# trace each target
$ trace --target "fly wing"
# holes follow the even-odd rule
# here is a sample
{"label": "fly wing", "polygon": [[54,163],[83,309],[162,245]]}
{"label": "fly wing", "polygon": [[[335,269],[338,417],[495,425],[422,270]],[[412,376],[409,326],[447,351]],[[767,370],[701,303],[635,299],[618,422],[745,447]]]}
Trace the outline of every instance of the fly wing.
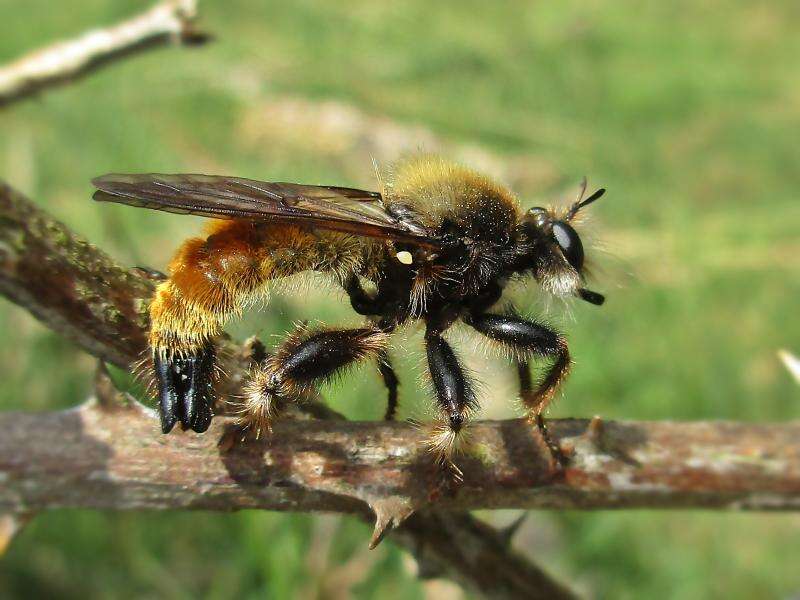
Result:
{"label": "fly wing", "polygon": [[264,182],[234,177],[187,174],[174,175],[160,174],[109,174],[91,180],[98,189],[93,196],[94,200],[114,202],[182,214],[191,214],[224,219],[245,219],[289,223],[432,247],[438,245],[431,232],[421,226],[398,220],[387,211],[380,193],[342,187],[309,185],[278,182]]}

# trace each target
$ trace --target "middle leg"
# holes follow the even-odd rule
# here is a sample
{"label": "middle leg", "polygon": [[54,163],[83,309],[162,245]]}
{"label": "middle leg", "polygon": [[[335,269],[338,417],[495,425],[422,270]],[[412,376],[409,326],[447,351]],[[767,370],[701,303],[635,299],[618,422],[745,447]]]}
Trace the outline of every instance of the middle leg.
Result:
{"label": "middle leg", "polygon": [[458,450],[464,439],[466,424],[469,414],[476,408],[476,400],[471,383],[452,349],[437,330],[429,326],[425,336],[427,357],[431,379],[435,390],[440,411],[444,422],[437,426],[428,444],[441,464],[451,464],[452,457]]}
{"label": "middle leg", "polygon": [[387,400],[387,405],[384,420],[391,421],[395,419],[398,403],[398,394],[399,380],[391,363],[390,358],[385,349],[379,353],[377,358],[379,371],[388,393]]}
{"label": "middle leg", "polygon": [[[382,314],[385,305],[380,298],[367,292],[361,285],[358,275],[354,273],[343,284],[352,306],[357,313],[366,316],[375,317]],[[394,420],[397,410],[399,380],[393,368],[388,353],[384,350],[379,354],[377,359],[379,371],[388,393],[386,409],[384,419],[388,421]],[[390,318],[384,318],[377,321],[377,326],[388,333],[394,330],[395,322]]]}

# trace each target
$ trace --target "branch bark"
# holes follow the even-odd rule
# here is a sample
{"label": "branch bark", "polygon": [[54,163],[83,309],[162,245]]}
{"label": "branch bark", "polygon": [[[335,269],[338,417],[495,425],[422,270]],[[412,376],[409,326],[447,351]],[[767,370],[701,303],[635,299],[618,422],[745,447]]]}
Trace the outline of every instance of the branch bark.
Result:
{"label": "branch bark", "polygon": [[223,510],[251,508],[369,514],[368,509],[398,515],[433,507],[441,511],[508,508],[522,509],[713,508],[752,510],[797,510],[800,506],[800,424],[743,424],[727,422],[606,422],[571,419],[549,421],[553,435],[571,460],[561,477],[553,478],[540,443],[525,420],[475,422],[473,429],[473,451],[459,458],[465,481],[457,487],[445,486],[423,445],[425,432],[407,423],[286,420],[277,424],[269,439],[231,444],[232,423],[219,417],[207,434],[160,435],[156,414],[135,402],[103,407],[93,400],[73,410],[41,414],[0,413],[0,481],[0,511],[17,513],[64,507],[116,509],[190,509]]}
{"label": "branch bark", "polygon": [[147,305],[154,288],[152,283],[135,271],[126,270],[64,225],[40,210],[21,194],[0,181],[0,293],[30,312],[47,326],[71,340],[87,352],[122,368],[128,368],[146,349]]}
{"label": "branch bark", "polygon": [[[154,413],[118,393],[102,368],[96,381],[97,400],[67,412],[43,414],[0,413],[0,424],[10,435],[0,437],[0,509],[16,522],[36,512],[22,506],[104,506],[119,509],[150,506],[164,508],[181,498],[194,508],[213,508],[204,500],[189,500],[193,493],[205,498],[203,488],[169,492],[159,504],[157,490],[148,483],[146,471],[166,466],[171,473],[177,465],[160,461],[146,465],[134,457],[134,464],[123,482],[109,467],[117,450],[108,444],[110,432],[125,430],[127,437],[151,444],[150,449],[167,448],[174,458],[197,445],[229,461],[233,470],[227,490],[239,489],[255,506],[266,489],[273,500],[282,494],[288,500],[279,510],[304,510],[318,501],[321,510],[350,512],[372,522],[368,501],[321,490],[308,494],[284,481],[262,482],[263,472],[246,473],[259,448],[235,447],[230,453],[220,452],[219,435],[193,436],[179,433],[164,437],[154,428]],[[27,310],[47,326],[70,339],[87,352],[121,368],[130,368],[146,349],[147,308],[154,284],[138,270],[125,269],[11,188],[0,181],[0,292]],[[377,516],[375,543],[393,525],[406,518],[404,525],[392,533],[393,539],[416,556],[422,572],[449,577],[474,592],[495,598],[572,599],[572,593],[514,550],[506,536],[464,512],[429,510],[409,516],[409,504],[401,499],[372,497],[372,506]],[[235,392],[249,364],[248,352],[223,339],[228,391]],[[322,404],[305,406],[306,417],[327,420],[322,429],[336,421],[343,424],[342,417]],[[43,445],[24,436],[31,427],[50,434],[51,457],[41,464]],[[214,493],[216,510],[231,510],[223,496]],[[202,464],[194,464],[189,453],[180,461],[202,471]],[[65,472],[55,465],[56,455],[63,455]],[[214,431],[218,434],[227,426],[218,418]],[[337,475],[344,483],[349,476],[347,467]],[[204,481],[199,473],[190,477],[193,482]],[[285,462],[288,478],[294,467]]]}
{"label": "branch bark", "polygon": [[75,79],[86,74],[109,61],[134,52],[177,41],[197,43],[204,40],[206,36],[194,30],[192,25],[197,13],[196,0],[166,0],[159,3],[146,12],[111,27],[89,31],[72,40],[57,43],[29,54],[0,69],[0,106],[30,95],[44,88]]}

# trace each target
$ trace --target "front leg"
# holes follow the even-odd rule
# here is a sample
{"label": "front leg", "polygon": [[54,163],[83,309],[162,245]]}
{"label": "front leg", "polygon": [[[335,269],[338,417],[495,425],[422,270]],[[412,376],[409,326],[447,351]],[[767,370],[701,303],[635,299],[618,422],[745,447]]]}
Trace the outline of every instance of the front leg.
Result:
{"label": "front leg", "polygon": [[[571,364],[567,343],[562,335],[543,325],[511,315],[499,315],[483,313],[467,317],[465,321],[481,333],[506,347],[515,355],[520,379],[521,399],[528,412],[528,416],[535,422],[549,448],[560,464],[564,464],[565,460],[559,448],[550,437],[543,415],[559,387],[567,377]],[[550,368],[534,388],[530,373],[528,361],[532,356],[553,359]]]}
{"label": "front leg", "polygon": [[476,408],[476,401],[470,380],[464,371],[451,347],[444,339],[439,331],[429,326],[425,337],[427,357],[431,379],[435,390],[439,407],[444,423],[437,427],[429,443],[430,448],[436,455],[439,462],[446,465],[451,464],[451,459],[463,441],[468,414]]}
{"label": "front leg", "polygon": [[529,361],[527,360],[516,360],[518,375],[520,386],[520,397],[523,403],[529,411],[529,417],[533,419],[538,429],[552,456],[562,468],[568,462],[559,445],[555,442],[550,434],[549,429],[543,415],[544,407],[542,407],[540,399],[533,387]]}

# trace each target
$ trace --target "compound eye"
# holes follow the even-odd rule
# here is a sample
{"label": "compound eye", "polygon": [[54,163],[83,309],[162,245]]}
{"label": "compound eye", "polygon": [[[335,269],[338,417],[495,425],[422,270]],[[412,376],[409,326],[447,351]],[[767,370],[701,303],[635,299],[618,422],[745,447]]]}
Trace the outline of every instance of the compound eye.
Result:
{"label": "compound eye", "polygon": [[573,268],[580,271],[584,261],[584,252],[582,243],[576,231],[568,224],[562,221],[554,221],[552,227],[552,234],[554,239],[560,248],[564,256]]}

